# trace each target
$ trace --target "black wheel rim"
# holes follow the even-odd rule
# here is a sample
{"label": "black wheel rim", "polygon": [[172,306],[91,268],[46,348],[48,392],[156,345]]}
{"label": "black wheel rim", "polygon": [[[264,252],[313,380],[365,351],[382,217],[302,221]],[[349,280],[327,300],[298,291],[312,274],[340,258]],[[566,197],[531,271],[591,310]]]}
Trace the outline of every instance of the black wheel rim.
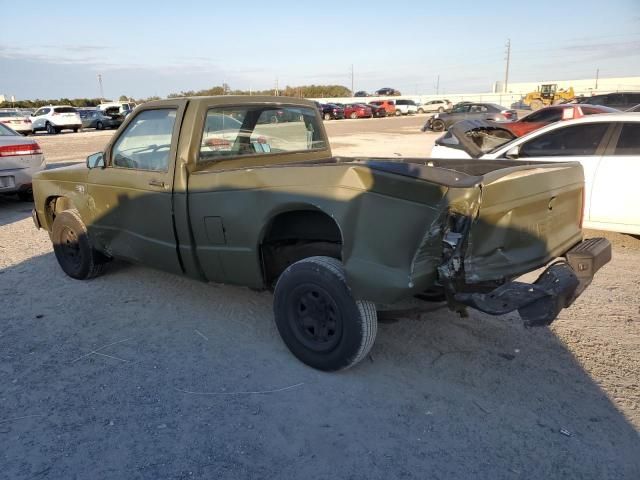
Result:
{"label": "black wheel rim", "polygon": [[82,257],[77,234],[71,228],[64,226],[60,234],[59,249],[65,263],[71,270],[76,271],[82,266]]}
{"label": "black wheel rim", "polygon": [[338,305],[328,292],[320,286],[313,284],[305,284],[295,287],[289,297],[289,325],[297,340],[307,348],[316,352],[325,352],[334,349],[341,339],[343,322]]}

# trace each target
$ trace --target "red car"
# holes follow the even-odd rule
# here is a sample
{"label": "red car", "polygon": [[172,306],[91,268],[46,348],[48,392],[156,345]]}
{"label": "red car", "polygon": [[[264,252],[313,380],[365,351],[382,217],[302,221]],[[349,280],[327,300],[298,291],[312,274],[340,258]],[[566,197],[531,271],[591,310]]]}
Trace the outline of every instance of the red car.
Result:
{"label": "red car", "polygon": [[344,106],[345,118],[349,118],[353,119],[360,118],[372,118],[372,110],[369,106],[362,104],[349,104]]}
{"label": "red car", "polygon": [[517,121],[511,122],[501,123],[501,126],[510,131],[515,135],[519,137],[544,126],[558,121],[575,119],[591,114],[610,113],[619,112],[609,107],[593,105],[563,104],[548,107],[540,109],[528,115]]}

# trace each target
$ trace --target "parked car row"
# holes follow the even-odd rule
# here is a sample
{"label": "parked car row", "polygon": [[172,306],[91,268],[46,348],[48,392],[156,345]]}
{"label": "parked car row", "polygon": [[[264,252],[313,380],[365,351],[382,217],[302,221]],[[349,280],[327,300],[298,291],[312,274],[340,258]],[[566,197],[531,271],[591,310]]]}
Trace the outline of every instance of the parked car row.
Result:
{"label": "parked car row", "polygon": [[132,112],[136,105],[131,102],[109,102],[91,108],[76,107],[65,105],[51,105],[32,110],[14,108],[10,109],[0,109],[0,123],[5,125],[19,133],[26,135],[34,134],[40,131],[44,131],[50,134],[57,134],[64,130],[78,131],[82,128],[94,128],[99,130],[106,128],[118,128],[128,114]]}
{"label": "parked car row", "polygon": [[373,95],[370,94],[365,91],[358,91],[354,93],[354,97],[358,97],[381,96],[400,96],[401,92],[393,88],[389,87],[384,87],[376,91],[375,91]]}
{"label": "parked car row", "polygon": [[349,118],[353,119],[360,118],[378,118],[388,116],[393,116],[410,115],[418,113],[423,113],[427,111],[424,106],[408,99],[400,99],[394,100],[388,99],[386,100],[376,100],[369,103],[352,103],[348,104],[336,103],[331,103],[323,104],[316,102],[317,106],[325,120]]}

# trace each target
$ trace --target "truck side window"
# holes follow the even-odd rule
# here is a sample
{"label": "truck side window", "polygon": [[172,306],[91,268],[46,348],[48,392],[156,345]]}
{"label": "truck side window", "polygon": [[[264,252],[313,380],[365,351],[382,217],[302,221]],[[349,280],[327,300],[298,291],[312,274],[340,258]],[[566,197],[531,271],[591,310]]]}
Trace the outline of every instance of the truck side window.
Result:
{"label": "truck side window", "polygon": [[163,171],[168,170],[169,153],[171,146],[172,136],[176,115],[176,109],[156,109],[141,111],[127,127],[117,140],[112,150],[112,164],[117,167],[142,170]]}
{"label": "truck side window", "polygon": [[609,127],[609,123],[596,123],[594,124],[583,124],[560,128],[539,136],[528,142],[522,144],[520,151],[520,157],[576,156],[586,156],[595,155],[597,149],[604,135]]}
{"label": "truck side window", "polygon": [[327,146],[317,119],[317,109],[297,106],[280,106],[250,105],[246,106],[213,108],[208,111],[205,120],[200,149],[200,160],[217,160],[241,156],[296,152],[327,149]]}

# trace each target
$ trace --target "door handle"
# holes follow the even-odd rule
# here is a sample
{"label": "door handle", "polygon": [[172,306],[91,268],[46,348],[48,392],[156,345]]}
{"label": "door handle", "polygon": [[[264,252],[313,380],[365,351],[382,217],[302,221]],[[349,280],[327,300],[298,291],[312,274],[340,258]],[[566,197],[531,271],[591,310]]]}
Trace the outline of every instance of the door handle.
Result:
{"label": "door handle", "polygon": [[159,187],[163,188],[165,187],[165,183],[162,181],[153,179],[151,180],[150,180],[148,184],[151,186]]}

